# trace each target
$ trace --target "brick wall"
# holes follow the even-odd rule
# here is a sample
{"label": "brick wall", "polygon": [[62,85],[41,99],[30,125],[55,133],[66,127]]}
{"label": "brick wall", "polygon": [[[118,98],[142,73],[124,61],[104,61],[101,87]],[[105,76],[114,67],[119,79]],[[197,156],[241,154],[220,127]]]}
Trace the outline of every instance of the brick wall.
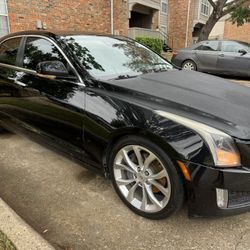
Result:
{"label": "brick wall", "polygon": [[[40,0],[42,1],[34,0],[8,0],[8,7],[10,26],[10,31],[12,32],[31,29],[36,29],[37,19],[45,22],[48,29],[63,30],[91,31],[107,33],[111,33],[110,2],[110,0]],[[127,1],[121,0],[114,0],[114,17],[115,15],[114,29],[119,31],[120,34],[127,35],[128,29],[128,12]]]}
{"label": "brick wall", "polygon": [[[189,1],[187,0],[169,0],[169,16],[168,21],[169,19],[168,26],[169,42],[170,48],[172,45],[173,49],[177,49],[185,47],[186,39],[187,21],[188,9],[188,5]],[[193,29],[194,13],[194,6],[195,2],[196,1],[192,0],[190,6],[189,20],[188,31],[188,45],[192,45],[192,33]]]}
{"label": "brick wall", "polygon": [[250,23],[246,24],[242,25],[244,26],[237,27],[237,25],[236,24],[232,24],[230,21],[226,21],[225,23],[224,34],[224,39],[240,40],[243,41],[250,43]]}

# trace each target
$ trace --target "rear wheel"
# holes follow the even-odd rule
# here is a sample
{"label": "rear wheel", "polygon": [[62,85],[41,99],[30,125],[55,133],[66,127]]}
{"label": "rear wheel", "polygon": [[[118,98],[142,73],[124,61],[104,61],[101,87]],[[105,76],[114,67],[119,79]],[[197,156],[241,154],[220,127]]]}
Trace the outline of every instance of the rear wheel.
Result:
{"label": "rear wheel", "polygon": [[110,169],[113,186],[121,199],[129,208],[139,215],[152,219],[161,219],[169,216],[180,209],[183,203],[184,197],[184,189],[182,179],[177,169],[165,152],[155,144],[143,138],[134,136],[136,137],[126,137],[117,143],[114,148],[110,158]]}
{"label": "rear wheel", "polygon": [[182,68],[188,70],[197,71],[197,67],[195,63],[196,62],[194,62],[191,60],[187,60],[182,64]]}

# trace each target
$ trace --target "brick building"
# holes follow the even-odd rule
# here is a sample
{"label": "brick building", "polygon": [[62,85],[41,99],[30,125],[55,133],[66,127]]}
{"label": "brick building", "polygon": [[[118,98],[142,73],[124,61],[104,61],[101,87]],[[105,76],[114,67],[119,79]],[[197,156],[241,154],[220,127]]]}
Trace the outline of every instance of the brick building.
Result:
{"label": "brick building", "polygon": [[224,38],[226,39],[230,39],[244,41],[250,43],[250,23],[244,24],[243,26],[237,27],[238,26],[227,20],[225,23],[224,34]]}
{"label": "brick building", "polygon": [[210,6],[207,0],[100,0],[19,0],[0,0],[0,36],[12,32],[31,29],[42,28],[61,30],[74,30],[91,31],[127,35],[133,38],[137,36],[145,36],[158,37],[166,40],[170,47],[175,49],[187,46],[193,43],[193,41],[198,35],[201,28],[205,23],[210,13]]}
{"label": "brick building", "polygon": [[250,43],[250,23],[247,23],[242,26],[238,26],[230,21],[230,15],[227,15],[219,20],[216,24],[214,28],[210,34],[209,38],[212,39],[220,39],[237,40],[246,42]]}
{"label": "brick building", "polygon": [[196,41],[202,28],[207,21],[211,12],[212,7],[207,0],[169,0],[169,13],[168,30],[169,42],[174,49],[182,48],[188,46],[192,44]]}
{"label": "brick building", "polygon": [[[0,35],[21,30],[33,29],[45,27],[49,29],[62,30],[72,30],[93,31],[107,33],[112,33],[111,28],[118,33],[125,35],[128,33],[128,4],[127,0],[67,0],[7,0],[0,0]],[[112,17],[111,12],[113,12],[114,17],[113,26],[111,21]],[[113,2],[114,9],[111,11],[112,3]]]}

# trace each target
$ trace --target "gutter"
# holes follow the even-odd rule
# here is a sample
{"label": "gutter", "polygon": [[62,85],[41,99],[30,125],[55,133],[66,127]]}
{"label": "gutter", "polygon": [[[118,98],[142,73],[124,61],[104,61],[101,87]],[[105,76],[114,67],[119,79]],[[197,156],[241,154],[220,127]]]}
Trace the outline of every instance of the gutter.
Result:
{"label": "gutter", "polygon": [[188,3],[187,19],[186,33],[186,37],[185,46],[186,48],[188,46],[188,42],[189,28],[189,22],[190,12],[191,0],[189,0]]}
{"label": "gutter", "polygon": [[114,33],[114,0],[110,0],[111,6],[111,13],[110,11],[111,15],[111,32],[112,36]]}

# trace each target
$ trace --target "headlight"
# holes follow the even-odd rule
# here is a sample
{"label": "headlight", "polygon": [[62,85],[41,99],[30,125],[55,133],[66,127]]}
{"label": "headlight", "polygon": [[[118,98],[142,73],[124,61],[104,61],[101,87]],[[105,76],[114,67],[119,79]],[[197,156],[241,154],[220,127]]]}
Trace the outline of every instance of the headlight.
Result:
{"label": "headlight", "polygon": [[210,150],[213,157],[214,163],[216,166],[223,167],[235,167],[241,165],[241,161],[239,152],[231,136],[221,131],[201,123],[170,113],[163,111],[154,111],[159,115],[176,122],[191,129],[195,131],[204,139],[208,146]]}

